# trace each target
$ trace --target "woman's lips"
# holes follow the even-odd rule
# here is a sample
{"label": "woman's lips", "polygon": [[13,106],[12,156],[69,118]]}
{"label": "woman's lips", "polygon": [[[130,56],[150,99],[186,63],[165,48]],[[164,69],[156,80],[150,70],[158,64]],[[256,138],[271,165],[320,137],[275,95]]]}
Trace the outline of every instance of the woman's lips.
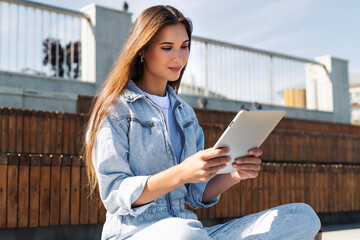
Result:
{"label": "woman's lips", "polygon": [[175,72],[179,72],[181,69],[181,67],[177,68],[175,68],[169,67],[169,69]]}

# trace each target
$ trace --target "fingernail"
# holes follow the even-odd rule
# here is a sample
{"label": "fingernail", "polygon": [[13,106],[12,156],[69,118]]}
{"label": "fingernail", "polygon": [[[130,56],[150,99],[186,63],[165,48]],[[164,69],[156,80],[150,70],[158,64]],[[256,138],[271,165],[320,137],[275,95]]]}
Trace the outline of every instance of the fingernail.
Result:
{"label": "fingernail", "polygon": [[242,162],[241,159],[236,159],[236,163],[240,164]]}

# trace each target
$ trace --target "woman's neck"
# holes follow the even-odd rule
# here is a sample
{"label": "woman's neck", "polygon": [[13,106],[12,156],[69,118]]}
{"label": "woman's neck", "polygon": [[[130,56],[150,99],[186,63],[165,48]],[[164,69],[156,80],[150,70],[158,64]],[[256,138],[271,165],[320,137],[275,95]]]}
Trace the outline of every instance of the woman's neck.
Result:
{"label": "woman's neck", "polygon": [[165,80],[151,80],[149,79],[145,80],[144,78],[140,78],[137,82],[136,80],[136,85],[143,91],[152,95],[163,96],[167,95],[166,94],[166,87],[167,81]]}

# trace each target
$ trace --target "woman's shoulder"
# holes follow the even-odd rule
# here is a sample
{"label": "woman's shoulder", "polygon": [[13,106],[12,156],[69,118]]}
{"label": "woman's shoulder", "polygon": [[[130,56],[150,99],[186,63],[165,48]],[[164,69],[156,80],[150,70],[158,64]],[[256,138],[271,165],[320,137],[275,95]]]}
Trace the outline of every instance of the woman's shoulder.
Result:
{"label": "woman's shoulder", "polygon": [[125,118],[130,115],[130,109],[127,103],[124,99],[124,97],[122,93],[121,95],[116,98],[114,102],[110,107],[107,112],[108,117],[112,119],[112,120],[119,121],[124,118]]}

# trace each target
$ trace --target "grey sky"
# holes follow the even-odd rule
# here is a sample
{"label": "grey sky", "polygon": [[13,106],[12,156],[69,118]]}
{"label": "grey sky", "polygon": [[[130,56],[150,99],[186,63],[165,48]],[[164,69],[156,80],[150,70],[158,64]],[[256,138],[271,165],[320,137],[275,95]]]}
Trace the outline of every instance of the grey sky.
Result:
{"label": "grey sky", "polygon": [[[168,4],[178,8],[188,17],[192,19],[194,27],[194,35],[271,51],[312,59],[319,56],[328,55],[349,60],[349,72],[360,72],[360,31],[357,30],[360,22],[360,1],[356,0],[251,0],[166,0],[154,0],[150,1],[140,0],[127,0],[129,7],[129,12],[133,13],[133,21],[139,15],[142,10],[152,5],[161,4]],[[35,0],[39,2],[80,11],[82,7],[94,2],[100,5],[121,10],[124,1],[114,0],[98,0],[94,1],[88,0]]]}

